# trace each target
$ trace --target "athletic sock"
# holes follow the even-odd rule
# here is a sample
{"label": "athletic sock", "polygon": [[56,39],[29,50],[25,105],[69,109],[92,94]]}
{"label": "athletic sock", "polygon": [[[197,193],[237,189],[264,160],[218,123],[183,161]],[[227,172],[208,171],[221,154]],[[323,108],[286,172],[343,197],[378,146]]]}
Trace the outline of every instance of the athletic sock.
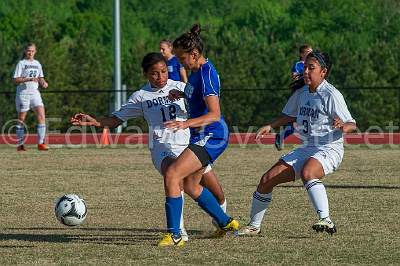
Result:
{"label": "athletic sock", "polygon": [[308,193],[310,199],[315,210],[319,216],[320,219],[324,218],[329,217],[329,207],[327,195],[325,187],[320,179],[313,179],[308,181],[307,181],[304,185]]}
{"label": "athletic sock", "polygon": [[23,145],[24,143],[25,133],[25,129],[23,125],[17,125],[16,128],[16,133],[18,141],[18,145]]}
{"label": "athletic sock", "polygon": [[227,203],[226,198],[222,204],[220,204],[221,209],[226,213],[227,207]]}
{"label": "athletic sock", "polygon": [[256,190],[253,194],[253,198],[252,203],[250,215],[250,221],[249,225],[254,226],[252,227],[260,228],[263,218],[270,203],[272,199],[272,192],[264,194],[260,193]]}
{"label": "athletic sock", "polygon": [[175,198],[170,197],[166,197],[165,206],[167,222],[167,231],[175,236],[179,236],[180,234],[180,226],[179,228],[181,218],[182,206],[182,196]]}
{"label": "athletic sock", "polygon": [[230,221],[230,217],[226,215],[218,203],[215,197],[214,196],[207,188],[203,187],[203,189],[199,197],[195,200],[201,208],[205,211],[217,222],[220,227],[225,227],[228,223]]}
{"label": "athletic sock", "polygon": [[44,142],[45,137],[46,133],[46,124],[38,124],[37,127],[38,140],[38,144],[43,144]]}
{"label": "athletic sock", "polygon": [[184,201],[184,193],[185,192],[181,191],[182,203],[181,213],[180,224],[180,229],[183,229],[184,227],[183,212],[185,199]]}

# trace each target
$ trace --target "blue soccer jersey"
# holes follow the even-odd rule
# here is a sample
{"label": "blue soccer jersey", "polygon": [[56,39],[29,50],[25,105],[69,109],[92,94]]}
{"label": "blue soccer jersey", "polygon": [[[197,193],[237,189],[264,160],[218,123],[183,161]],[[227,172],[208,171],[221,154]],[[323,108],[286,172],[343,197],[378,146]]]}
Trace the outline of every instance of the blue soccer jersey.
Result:
{"label": "blue soccer jersey", "polygon": [[[205,97],[210,96],[220,96],[220,82],[218,74],[212,63],[207,60],[205,65],[204,63],[198,71],[191,73],[188,79],[188,83],[185,88],[185,92],[190,118],[196,118],[208,113],[208,109],[205,101]],[[212,161],[213,161],[225,150],[229,136],[228,128],[222,114],[220,120],[199,128],[191,128],[191,138],[190,143],[202,146],[206,149],[210,156]]]}
{"label": "blue soccer jersey", "polygon": [[303,75],[304,71],[304,61],[299,61],[295,63],[292,68],[292,73],[297,73],[295,74]]}
{"label": "blue soccer jersey", "polygon": [[174,56],[167,61],[168,74],[168,78],[172,80],[179,81],[181,81],[180,70],[182,67],[178,60],[178,59]]}

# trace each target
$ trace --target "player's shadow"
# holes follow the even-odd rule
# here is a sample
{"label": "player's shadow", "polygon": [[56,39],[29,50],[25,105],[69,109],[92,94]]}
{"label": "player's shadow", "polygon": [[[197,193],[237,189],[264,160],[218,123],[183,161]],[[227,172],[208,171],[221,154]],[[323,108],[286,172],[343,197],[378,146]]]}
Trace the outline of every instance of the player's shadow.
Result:
{"label": "player's shadow", "polygon": [[[347,184],[339,185],[332,185],[326,184],[325,186],[326,188],[339,189],[379,189],[396,190],[400,190],[400,186],[388,185],[345,185]],[[292,188],[305,187],[302,185],[280,185],[277,187]]]}
{"label": "player's shadow", "polygon": [[[94,228],[90,227],[68,228],[29,227],[25,227],[23,228],[8,228],[5,230],[22,231],[39,231],[32,233],[6,233],[0,234],[0,241],[15,240],[19,241],[36,242],[63,243],[71,242],[80,243],[106,244],[119,245],[141,245],[144,243],[158,242],[163,231],[164,230],[152,228]],[[203,238],[203,232],[198,230],[188,230],[188,234],[193,238]],[[71,234],[61,233],[60,234],[54,233],[47,233],[50,231],[56,231],[71,232]]]}

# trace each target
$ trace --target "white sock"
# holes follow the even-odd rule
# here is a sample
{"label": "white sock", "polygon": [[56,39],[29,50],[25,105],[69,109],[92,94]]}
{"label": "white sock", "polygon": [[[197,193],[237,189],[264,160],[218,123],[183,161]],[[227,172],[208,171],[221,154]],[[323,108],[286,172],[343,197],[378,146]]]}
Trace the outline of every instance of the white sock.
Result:
{"label": "white sock", "polygon": [[329,217],[329,207],[327,195],[325,188],[321,180],[317,179],[313,179],[308,181],[304,184],[304,185],[308,193],[310,199],[315,210],[319,216],[320,219],[324,218]]}
{"label": "white sock", "polygon": [[255,227],[260,228],[263,218],[268,207],[272,199],[272,192],[264,194],[258,193],[260,192],[255,191],[253,194],[253,198],[252,203],[250,215],[250,221],[249,225]]}
{"label": "white sock", "polygon": [[17,125],[16,128],[16,133],[18,141],[18,145],[23,145],[24,143],[25,132],[24,129],[25,129],[23,125]]}
{"label": "white sock", "polygon": [[44,142],[45,137],[46,133],[46,124],[38,124],[37,127],[38,140],[38,144],[43,144]]}
{"label": "white sock", "polygon": [[226,198],[223,203],[223,204],[220,205],[221,208],[226,214],[227,204]]}
{"label": "white sock", "polygon": [[183,211],[184,207],[184,193],[185,192],[181,191],[182,201],[182,209],[180,223],[180,229],[183,229],[184,227]]}

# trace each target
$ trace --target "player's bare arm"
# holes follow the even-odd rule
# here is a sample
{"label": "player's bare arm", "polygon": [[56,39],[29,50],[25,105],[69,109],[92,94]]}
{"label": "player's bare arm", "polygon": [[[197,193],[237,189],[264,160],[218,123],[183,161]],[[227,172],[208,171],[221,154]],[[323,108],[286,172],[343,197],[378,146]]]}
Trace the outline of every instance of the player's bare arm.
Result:
{"label": "player's bare arm", "polygon": [[270,132],[272,128],[277,128],[281,126],[286,125],[289,123],[294,122],[296,121],[296,117],[292,117],[284,115],[282,115],[282,116],[278,118],[271,123],[265,126],[261,127],[258,131],[256,135],[256,139],[261,138]]}
{"label": "player's bare arm", "polygon": [[80,126],[86,126],[105,127],[114,128],[119,126],[123,121],[116,117],[115,116],[111,117],[105,117],[97,119],[87,114],[81,113],[76,113],[70,120],[70,121],[73,125]]}
{"label": "player's bare arm", "polygon": [[187,121],[168,121],[163,124],[168,128],[171,128],[175,130],[188,128],[189,127],[195,128],[198,127],[205,126],[214,122],[216,122],[220,120],[220,116],[221,114],[220,109],[219,100],[218,96],[207,96],[205,99],[206,104],[208,108],[209,112],[206,114],[196,118],[185,120]]}
{"label": "player's bare arm", "polygon": [[37,82],[39,81],[38,78],[34,77],[18,77],[14,79],[14,83],[17,84],[19,84],[27,82]]}
{"label": "player's bare arm", "polygon": [[46,89],[48,87],[48,83],[46,81],[43,77],[40,77],[38,80],[39,85],[43,88]]}
{"label": "player's bare arm", "polygon": [[181,98],[184,98],[185,96],[184,92],[183,92],[179,90],[173,89],[171,90],[170,91],[168,97],[171,101],[177,100]]}
{"label": "player's bare arm", "polygon": [[340,118],[335,118],[333,123],[333,127],[336,128],[340,129],[345,133],[350,133],[355,131],[356,129],[356,123],[352,122],[348,122],[344,123]]}

